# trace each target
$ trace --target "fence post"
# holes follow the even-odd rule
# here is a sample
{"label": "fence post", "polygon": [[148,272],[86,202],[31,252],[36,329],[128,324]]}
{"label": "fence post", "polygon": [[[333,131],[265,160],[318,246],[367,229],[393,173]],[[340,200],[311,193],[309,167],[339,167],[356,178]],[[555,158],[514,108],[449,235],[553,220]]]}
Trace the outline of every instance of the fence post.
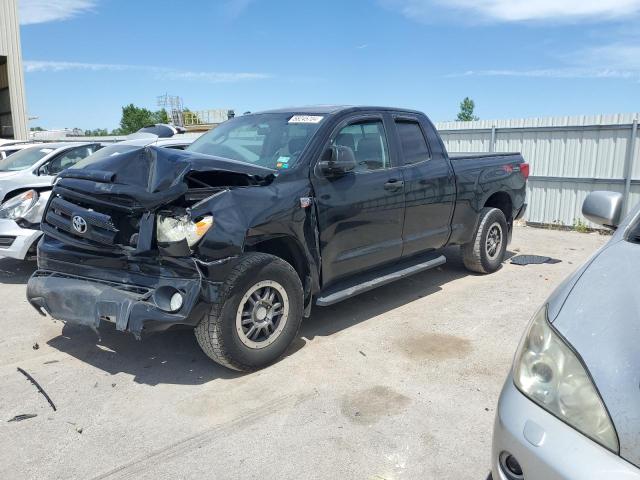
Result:
{"label": "fence post", "polygon": [[495,152],[496,132],[496,128],[494,124],[491,129],[491,139],[489,147],[489,152],[491,153]]}
{"label": "fence post", "polygon": [[638,130],[638,120],[637,118],[633,120],[630,142],[628,148],[624,174],[625,176],[625,182],[622,213],[625,214],[628,212],[629,206],[631,183],[635,158],[636,142]]}

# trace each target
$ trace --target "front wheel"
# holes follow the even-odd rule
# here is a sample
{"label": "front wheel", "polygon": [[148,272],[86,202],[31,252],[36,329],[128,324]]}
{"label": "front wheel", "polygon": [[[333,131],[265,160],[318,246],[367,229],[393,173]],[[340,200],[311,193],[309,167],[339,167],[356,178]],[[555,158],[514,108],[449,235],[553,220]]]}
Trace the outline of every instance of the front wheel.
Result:
{"label": "front wheel", "polygon": [[282,356],[297,334],[303,315],[303,291],[300,279],[295,270],[285,261],[275,256],[259,253],[252,253],[246,255],[234,269],[222,288],[219,302],[212,305],[209,314],[203,318],[195,330],[197,341],[204,352],[213,360],[222,365],[235,370],[248,371],[259,369],[272,363]]}
{"label": "front wheel", "polygon": [[463,259],[465,267],[469,270],[479,273],[491,273],[497,270],[501,265],[505,258],[508,235],[508,228],[506,219],[504,214],[500,209],[484,207],[480,213],[480,219],[478,227],[471,242],[462,246]]}

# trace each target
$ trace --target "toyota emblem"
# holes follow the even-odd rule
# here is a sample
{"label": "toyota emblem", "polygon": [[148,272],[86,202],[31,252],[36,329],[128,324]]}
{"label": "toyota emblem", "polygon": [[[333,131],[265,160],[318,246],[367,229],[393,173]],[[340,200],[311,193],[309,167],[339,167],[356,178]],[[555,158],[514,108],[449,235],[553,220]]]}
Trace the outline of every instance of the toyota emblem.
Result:
{"label": "toyota emblem", "polygon": [[87,223],[85,219],[80,216],[77,215],[72,218],[72,225],[74,229],[74,230],[80,234],[82,234],[86,233],[87,229]]}

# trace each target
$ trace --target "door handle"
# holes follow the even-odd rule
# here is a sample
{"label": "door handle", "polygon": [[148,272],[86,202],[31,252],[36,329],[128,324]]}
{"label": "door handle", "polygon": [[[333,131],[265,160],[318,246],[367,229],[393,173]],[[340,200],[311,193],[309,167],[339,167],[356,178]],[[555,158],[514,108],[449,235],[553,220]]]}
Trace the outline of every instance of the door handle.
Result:
{"label": "door handle", "polygon": [[396,190],[400,189],[404,187],[404,181],[400,180],[392,179],[390,180],[384,184],[384,188],[387,190]]}

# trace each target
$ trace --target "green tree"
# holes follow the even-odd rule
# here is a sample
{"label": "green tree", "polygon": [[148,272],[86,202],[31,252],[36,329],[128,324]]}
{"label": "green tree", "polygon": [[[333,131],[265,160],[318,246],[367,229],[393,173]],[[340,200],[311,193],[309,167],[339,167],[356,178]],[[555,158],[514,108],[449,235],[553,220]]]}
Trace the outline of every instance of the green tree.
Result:
{"label": "green tree", "polygon": [[475,103],[473,100],[466,96],[460,104],[460,111],[457,116],[457,121],[472,121],[479,120],[479,117],[474,115]]}
{"label": "green tree", "polygon": [[167,112],[164,108],[154,112],[148,109],[130,104],[122,107],[122,115],[119,128],[111,132],[112,135],[127,135],[135,132],[144,127],[158,123],[171,123]]}
{"label": "green tree", "polygon": [[156,119],[155,123],[162,123],[166,124],[170,123],[170,120],[167,112],[164,108],[160,110],[155,112],[155,115]]}
{"label": "green tree", "polygon": [[153,112],[145,108],[136,107],[135,105],[129,103],[129,105],[122,107],[122,115],[120,123],[120,127],[121,133],[125,135],[133,133],[146,126],[156,123],[156,116]]}
{"label": "green tree", "polygon": [[98,128],[96,129],[88,129],[84,131],[84,135],[86,136],[90,136],[94,137],[99,136],[105,136],[109,135],[109,133],[107,129],[102,129]]}

